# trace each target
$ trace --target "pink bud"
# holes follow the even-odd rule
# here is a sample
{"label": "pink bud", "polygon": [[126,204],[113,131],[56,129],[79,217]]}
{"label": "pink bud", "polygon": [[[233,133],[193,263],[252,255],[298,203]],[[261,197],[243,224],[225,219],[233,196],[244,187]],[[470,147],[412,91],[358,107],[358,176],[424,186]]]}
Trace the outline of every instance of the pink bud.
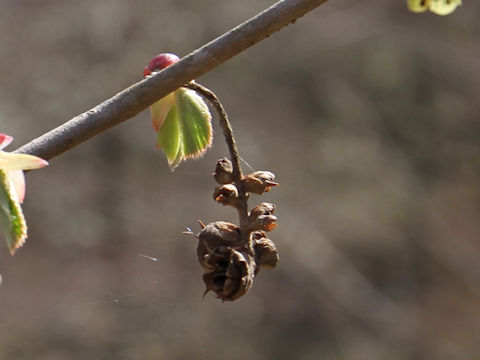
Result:
{"label": "pink bud", "polygon": [[157,72],[171,65],[180,60],[180,59],[177,55],[169,53],[163,53],[155,56],[144,69],[144,77],[145,77],[152,74],[152,73]]}

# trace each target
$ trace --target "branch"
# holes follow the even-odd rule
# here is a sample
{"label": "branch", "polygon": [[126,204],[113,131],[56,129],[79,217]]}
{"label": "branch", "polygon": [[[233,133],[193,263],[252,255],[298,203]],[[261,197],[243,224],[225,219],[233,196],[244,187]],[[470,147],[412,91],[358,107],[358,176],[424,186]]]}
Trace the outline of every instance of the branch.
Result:
{"label": "branch", "polygon": [[35,155],[48,160],[111,128],[136,115],[158,100],[185,84],[218,66],[239,53],[262,40],[328,0],[283,0],[278,2],[254,17],[189,54],[176,63],[148,78],[138,82],[88,111],[75,117],[56,128],[35,139],[16,150],[16,152]]}

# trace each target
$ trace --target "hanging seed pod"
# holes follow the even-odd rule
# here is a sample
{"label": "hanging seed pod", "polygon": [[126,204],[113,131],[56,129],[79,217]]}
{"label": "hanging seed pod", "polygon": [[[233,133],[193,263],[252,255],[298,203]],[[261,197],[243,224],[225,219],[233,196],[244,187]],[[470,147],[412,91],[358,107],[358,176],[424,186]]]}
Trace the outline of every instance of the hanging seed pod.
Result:
{"label": "hanging seed pod", "polygon": [[254,207],[250,213],[249,218],[250,221],[249,228],[252,231],[262,230],[267,231],[271,231],[277,227],[276,221],[277,217],[272,214],[275,210],[275,205],[270,203],[261,203]]}
{"label": "hanging seed pod", "polygon": [[257,266],[260,268],[272,268],[276,267],[279,261],[279,257],[278,252],[275,245],[273,241],[267,238],[265,232],[261,231],[257,231],[252,234],[252,238],[255,242],[254,248]]}
{"label": "hanging seed pod", "polygon": [[253,256],[248,254],[245,248],[241,242],[240,232],[238,227],[228,222],[219,221],[207,225],[201,230],[197,237],[199,241],[197,252],[198,259],[202,267],[207,270],[203,276],[203,280],[206,286],[206,293],[213,291],[218,297],[224,301],[234,300],[244,295],[251,288],[257,265]]}
{"label": "hanging seed pod", "polygon": [[217,182],[218,183],[222,185],[225,184],[230,184],[234,182],[234,179],[232,174],[233,172],[233,167],[231,162],[227,158],[223,158],[219,160],[218,160],[216,164],[216,168],[214,173],[212,174],[214,178]]}
{"label": "hanging seed pod", "polygon": [[277,225],[277,218],[274,214],[275,206],[269,203],[262,203],[256,206],[249,212],[248,199],[251,193],[260,194],[270,191],[271,187],[279,185],[275,180],[275,175],[269,171],[259,171],[243,176],[237,147],[227,115],[222,105],[214,93],[193,81],[183,86],[199,93],[215,107],[219,115],[220,122],[230,154],[230,159],[224,158],[217,161],[213,175],[215,181],[220,185],[215,188],[213,195],[214,200],[220,204],[234,206],[238,211],[240,227],[228,222],[218,221],[205,225],[201,222],[202,229],[196,236],[198,240],[197,257],[200,264],[204,269],[203,280],[206,286],[204,296],[211,291],[215,293],[217,297],[224,301],[236,300],[248,292],[252,285],[254,277],[261,268],[271,268],[276,266],[278,262],[278,254],[274,243],[266,237],[265,231],[272,231]]}
{"label": "hanging seed pod", "polygon": [[245,191],[248,192],[258,194],[262,194],[269,191],[271,187],[279,185],[275,180],[274,182],[275,176],[272,172],[268,171],[258,171],[245,176],[242,180],[244,187]]}
{"label": "hanging seed pod", "polygon": [[270,231],[274,230],[277,226],[277,217],[273,215],[258,215],[249,225],[249,230],[252,231],[256,231],[261,230],[266,231]]}
{"label": "hanging seed pod", "polygon": [[198,240],[197,255],[198,260],[201,266],[207,269],[212,269],[207,259],[207,254],[215,254],[216,249],[223,247],[239,247],[241,244],[240,230],[236,225],[222,221],[216,221],[218,222],[211,223],[203,227],[203,228],[197,236]]}
{"label": "hanging seed pod", "polygon": [[238,191],[234,184],[227,184],[226,185],[218,186],[214,189],[213,197],[215,201],[223,205],[228,205],[236,207],[240,206],[240,201],[238,195]]}
{"label": "hanging seed pod", "polygon": [[249,217],[251,221],[255,220],[258,216],[263,215],[273,215],[274,212],[276,208],[274,204],[270,203],[261,203],[254,207],[251,211]]}
{"label": "hanging seed pod", "polygon": [[221,246],[214,249],[209,253],[204,256],[204,263],[206,268],[219,270],[226,271],[229,263],[229,252],[231,248],[225,246]]}
{"label": "hanging seed pod", "polygon": [[224,259],[227,263],[226,268],[222,267],[206,272],[203,276],[203,280],[206,286],[206,290],[204,295],[210,291],[213,291],[222,301],[232,301],[237,299],[246,294],[252,286],[256,265],[254,260],[249,256],[239,251],[229,248],[224,248]]}

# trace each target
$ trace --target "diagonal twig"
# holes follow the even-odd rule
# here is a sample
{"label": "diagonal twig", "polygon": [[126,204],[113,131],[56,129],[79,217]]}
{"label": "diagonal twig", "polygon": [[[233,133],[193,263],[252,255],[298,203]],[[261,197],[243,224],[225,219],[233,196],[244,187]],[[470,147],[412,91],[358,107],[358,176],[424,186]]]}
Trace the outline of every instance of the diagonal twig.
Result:
{"label": "diagonal twig", "polygon": [[16,152],[36,155],[47,160],[51,159],[89,139],[133,117],[164,96],[185,84],[216,67],[251,46],[257,43],[327,1],[328,0],[283,0],[276,3],[266,10],[189,54],[176,63],[148,78],[136,83],[86,112],[77,116],[19,148]]}

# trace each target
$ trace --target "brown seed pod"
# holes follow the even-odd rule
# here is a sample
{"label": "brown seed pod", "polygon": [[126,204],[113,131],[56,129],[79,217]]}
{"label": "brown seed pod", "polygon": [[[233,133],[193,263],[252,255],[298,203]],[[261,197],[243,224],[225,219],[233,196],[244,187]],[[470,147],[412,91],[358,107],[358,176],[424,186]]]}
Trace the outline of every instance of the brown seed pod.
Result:
{"label": "brown seed pod", "polygon": [[223,205],[228,205],[236,207],[240,206],[240,201],[238,195],[238,191],[234,184],[227,184],[225,185],[215,187],[213,195],[214,200],[219,203]]}
{"label": "brown seed pod", "polygon": [[232,301],[237,299],[246,294],[252,286],[255,271],[255,261],[249,256],[239,251],[229,248],[224,248],[224,260],[226,263],[226,267],[222,266],[206,272],[203,276],[203,280],[206,286],[205,294],[212,290],[222,301]]}
{"label": "brown seed pod", "polygon": [[203,227],[203,228],[197,236],[198,239],[197,256],[200,265],[206,269],[212,269],[211,265],[207,259],[207,255],[216,253],[217,249],[222,247],[238,247],[241,243],[240,230],[236,225],[222,221],[216,221],[218,222],[211,223]]}
{"label": "brown seed pod", "polygon": [[277,227],[276,221],[277,217],[272,214],[275,210],[275,205],[271,203],[261,203],[254,207],[250,213],[249,218],[250,222],[249,229],[252,231],[262,230],[267,231],[271,231]]}
{"label": "brown seed pod", "polygon": [[269,191],[271,187],[279,185],[275,180],[274,182],[275,176],[272,172],[268,171],[258,171],[245,176],[242,180],[244,187],[245,191],[248,192],[258,194],[262,194]]}
{"label": "brown seed pod", "polygon": [[274,230],[277,226],[277,217],[273,215],[258,215],[249,225],[249,230],[252,231],[256,231],[261,230],[266,231],[270,231]]}
{"label": "brown seed pod", "polygon": [[245,294],[251,288],[257,265],[253,256],[249,254],[241,240],[240,231],[236,225],[226,222],[218,221],[204,226],[197,236],[199,242],[197,250],[198,259],[200,264],[206,271],[203,276],[203,280],[206,286],[206,293],[213,291],[218,297],[224,301],[228,301],[237,299]]}
{"label": "brown seed pod", "polygon": [[251,221],[255,220],[258,216],[263,215],[273,215],[274,212],[276,208],[274,204],[270,203],[261,203],[254,207],[251,211],[249,217]]}
{"label": "brown seed pod", "polygon": [[254,248],[257,265],[261,268],[272,268],[276,267],[279,261],[279,257],[278,252],[275,245],[273,241],[265,237],[260,237],[262,238],[256,240]]}
{"label": "brown seed pod", "polygon": [[223,158],[219,160],[218,160],[216,164],[216,168],[214,173],[212,174],[214,178],[217,182],[218,183],[222,185],[225,184],[229,184],[234,182],[234,179],[232,174],[233,172],[233,167],[231,162],[227,158]]}
{"label": "brown seed pod", "polygon": [[206,265],[205,267],[210,269],[214,269],[226,271],[228,264],[229,252],[231,248],[225,246],[221,246],[212,250],[212,252],[205,255],[202,262]]}

